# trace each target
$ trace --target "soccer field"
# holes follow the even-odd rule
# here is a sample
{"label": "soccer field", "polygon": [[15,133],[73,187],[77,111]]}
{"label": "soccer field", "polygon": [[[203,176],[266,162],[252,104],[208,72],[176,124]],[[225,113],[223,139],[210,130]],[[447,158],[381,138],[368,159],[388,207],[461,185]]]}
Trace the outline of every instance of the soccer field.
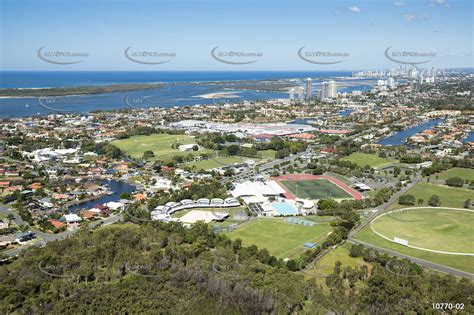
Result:
{"label": "soccer field", "polygon": [[312,242],[319,244],[326,239],[327,235],[332,229],[328,222],[318,222],[314,227],[288,223],[283,219],[275,218],[273,219],[257,219],[250,222],[243,224],[235,230],[225,234],[234,240],[240,238],[245,246],[255,245],[260,249],[266,248],[271,254],[279,258],[293,257],[299,254],[305,250],[303,244],[307,242]]}
{"label": "soccer field", "polygon": [[295,196],[299,198],[309,199],[313,200],[318,199],[324,199],[331,198],[335,199],[352,198],[350,194],[345,191],[329,181],[324,179],[318,179],[316,180],[280,180],[281,184],[282,184]]}
{"label": "soccer field", "polygon": [[194,155],[211,152],[211,150],[206,149],[202,149],[198,151],[182,152],[176,149],[170,148],[174,144],[191,144],[196,143],[193,137],[186,135],[153,134],[148,136],[135,136],[125,139],[116,140],[111,143],[118,147],[127,154],[135,158],[142,158],[144,151],[153,151],[155,155],[154,159],[165,160],[170,159],[174,156],[184,156],[190,154],[190,153]]}

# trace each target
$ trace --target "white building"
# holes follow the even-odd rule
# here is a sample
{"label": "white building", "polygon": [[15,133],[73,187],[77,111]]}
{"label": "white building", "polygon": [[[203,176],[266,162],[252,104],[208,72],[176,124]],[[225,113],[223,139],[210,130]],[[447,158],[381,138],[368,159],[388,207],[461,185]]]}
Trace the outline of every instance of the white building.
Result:
{"label": "white building", "polygon": [[295,98],[295,89],[293,88],[292,87],[289,91],[289,100],[294,100]]}
{"label": "white building", "polygon": [[331,81],[327,82],[323,82],[321,85],[320,92],[319,96],[320,100],[324,100],[334,98],[336,98],[337,94],[337,87],[335,81]]}
{"label": "white building", "polygon": [[313,83],[311,78],[307,78],[306,81],[306,100],[310,100],[312,96],[312,87]]}
{"label": "white building", "polygon": [[197,146],[198,150],[200,149],[199,145],[195,144],[182,144],[184,145],[180,145],[178,149],[180,149],[178,150],[182,152],[193,151],[195,146],[196,148]]}
{"label": "white building", "polygon": [[387,83],[389,87],[390,88],[392,89],[396,87],[396,84],[394,78],[388,78]]}
{"label": "white building", "polygon": [[245,181],[247,182],[234,184],[234,188],[230,192],[234,198],[242,198],[247,204],[252,203],[257,203],[266,202],[269,197],[276,197],[281,195],[286,192],[277,182],[273,181],[268,181],[264,182],[260,181]]}

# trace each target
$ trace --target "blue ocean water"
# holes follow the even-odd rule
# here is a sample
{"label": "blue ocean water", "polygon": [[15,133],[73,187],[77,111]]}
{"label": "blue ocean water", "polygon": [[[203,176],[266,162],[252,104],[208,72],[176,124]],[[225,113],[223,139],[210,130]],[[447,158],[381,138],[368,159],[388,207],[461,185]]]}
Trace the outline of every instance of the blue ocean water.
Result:
{"label": "blue ocean water", "polygon": [[[350,76],[351,72],[279,72],[275,71],[245,72],[101,72],[46,72],[0,72],[0,88],[33,88],[56,87],[87,86],[123,83],[152,83],[161,82],[168,83],[163,87],[158,89],[75,96],[48,98],[29,97],[25,98],[0,98],[0,118],[15,117],[25,117],[35,115],[44,115],[56,112],[86,113],[97,110],[110,110],[130,107],[135,108],[187,106],[217,102],[253,100],[277,98],[288,98],[288,93],[279,91],[240,90],[232,88],[231,82],[227,85],[218,85],[212,82],[220,82],[242,80],[292,80],[299,84],[304,84],[304,79],[310,77],[314,79],[314,92],[322,81],[333,78]],[[371,88],[371,84],[358,81],[355,85],[339,88],[340,92],[350,92],[354,90],[367,90]],[[236,98],[229,98],[223,97],[211,99],[197,96],[217,92],[232,92]],[[183,82],[200,82],[200,84],[176,84]]]}
{"label": "blue ocean water", "polygon": [[351,72],[345,71],[323,71],[319,72],[303,71],[0,71],[0,88],[33,88],[56,87],[83,86],[112,84],[123,83],[144,83],[167,82],[198,82],[244,80],[287,79],[297,78],[302,79],[309,77],[314,78],[326,78],[347,76],[351,76]]}

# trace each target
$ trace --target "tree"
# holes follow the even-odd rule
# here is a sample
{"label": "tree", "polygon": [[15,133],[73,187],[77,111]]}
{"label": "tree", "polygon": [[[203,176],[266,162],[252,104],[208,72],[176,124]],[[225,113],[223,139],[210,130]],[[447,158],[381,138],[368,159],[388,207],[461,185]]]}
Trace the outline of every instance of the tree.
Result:
{"label": "tree", "polygon": [[143,154],[143,159],[147,159],[152,158],[155,156],[154,152],[150,150],[146,151]]}
{"label": "tree", "polygon": [[446,185],[454,187],[462,187],[464,184],[464,180],[462,178],[458,177],[452,177],[447,179],[446,180]]}
{"label": "tree", "polygon": [[414,205],[416,200],[415,196],[409,194],[405,194],[400,197],[398,203],[402,205]]}
{"label": "tree", "polygon": [[238,154],[240,150],[240,147],[237,145],[230,145],[225,148],[225,150],[229,155],[233,156]]}
{"label": "tree", "polygon": [[464,204],[464,208],[470,209],[472,206],[472,201],[471,199],[467,199]]}
{"label": "tree", "polygon": [[429,205],[433,207],[436,207],[440,205],[440,201],[439,196],[435,195],[433,195],[429,198],[428,202],[428,206]]}

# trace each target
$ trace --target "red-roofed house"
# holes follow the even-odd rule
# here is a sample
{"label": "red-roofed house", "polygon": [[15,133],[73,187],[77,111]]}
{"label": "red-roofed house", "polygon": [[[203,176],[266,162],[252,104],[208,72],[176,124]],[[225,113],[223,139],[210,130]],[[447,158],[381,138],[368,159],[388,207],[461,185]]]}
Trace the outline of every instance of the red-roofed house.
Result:
{"label": "red-roofed house", "polygon": [[48,222],[49,222],[57,229],[61,228],[66,226],[66,224],[60,221],[52,219],[49,219]]}

